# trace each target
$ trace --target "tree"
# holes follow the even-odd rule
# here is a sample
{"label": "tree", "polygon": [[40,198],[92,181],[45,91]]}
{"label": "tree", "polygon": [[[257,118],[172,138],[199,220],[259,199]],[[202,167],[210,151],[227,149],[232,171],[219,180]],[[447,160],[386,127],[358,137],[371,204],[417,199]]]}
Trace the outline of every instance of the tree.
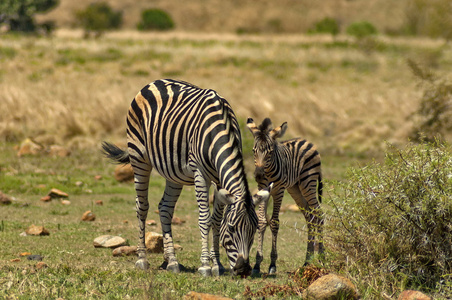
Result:
{"label": "tree", "polygon": [[99,2],[90,4],[86,9],[80,10],[75,13],[75,16],[79,24],[84,28],[86,38],[92,32],[94,32],[96,36],[100,36],[104,31],[112,29],[116,29],[120,27],[122,23],[122,13],[114,11],[107,2]]}
{"label": "tree", "polygon": [[34,32],[37,28],[34,18],[35,13],[42,13],[47,11],[57,6],[59,2],[58,0],[0,0],[0,24],[3,23],[8,24],[11,31]]}

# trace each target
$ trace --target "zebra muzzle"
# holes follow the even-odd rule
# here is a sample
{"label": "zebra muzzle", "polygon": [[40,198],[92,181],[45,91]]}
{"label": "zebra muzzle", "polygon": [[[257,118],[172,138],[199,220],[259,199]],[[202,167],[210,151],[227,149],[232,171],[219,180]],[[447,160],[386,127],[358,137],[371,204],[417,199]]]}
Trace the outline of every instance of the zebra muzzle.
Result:
{"label": "zebra muzzle", "polygon": [[265,175],[264,168],[262,167],[256,167],[255,169],[254,176],[257,182],[261,182],[265,179]]}
{"label": "zebra muzzle", "polygon": [[238,258],[234,267],[233,270],[234,275],[241,275],[242,277],[246,277],[250,275],[251,273],[251,267],[249,263],[249,260],[247,259],[245,260],[241,254]]}

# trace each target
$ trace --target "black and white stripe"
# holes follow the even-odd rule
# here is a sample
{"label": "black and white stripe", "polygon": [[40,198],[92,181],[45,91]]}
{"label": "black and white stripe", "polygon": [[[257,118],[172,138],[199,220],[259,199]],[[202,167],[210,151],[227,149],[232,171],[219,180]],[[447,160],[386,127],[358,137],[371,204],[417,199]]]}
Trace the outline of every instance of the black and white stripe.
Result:
{"label": "black and white stripe", "polygon": [[295,139],[280,142],[276,140],[283,136],[287,128],[287,122],[273,129],[271,125],[271,120],[267,117],[258,128],[250,117],[246,123],[254,137],[254,144],[255,178],[260,188],[266,187],[270,182],[274,184],[271,194],[274,201],[272,215],[268,223],[266,216],[267,201],[260,205],[258,215],[259,220],[258,231],[258,248],[256,256],[256,263],[253,269],[253,273],[259,273],[261,263],[263,259],[263,241],[265,229],[269,224],[272,235],[271,261],[268,273],[276,273],[277,247],[277,236],[279,228],[279,213],[285,190],[287,190],[303,213],[307,222],[308,236],[306,262],[309,262],[314,252],[316,238],[318,243],[318,252],[323,253],[324,249],[322,240],[323,216],[320,207],[322,192],[322,179],[320,155],[313,144],[305,140]]}
{"label": "black and white stripe", "polygon": [[[249,251],[258,223],[253,201],[249,191],[243,164],[240,130],[235,116],[228,102],[213,90],[200,88],[188,83],[174,80],[157,80],[144,87],[136,96],[132,102],[127,115],[128,150],[124,151],[109,143],[104,143],[103,148],[107,156],[120,163],[131,163],[134,171],[136,194],[136,207],[140,230],[138,252],[139,258],[136,265],[145,269],[149,267],[145,252],[145,222],[149,208],[148,189],[150,174],[153,168],[166,179],[166,187],[159,205],[160,217],[164,239],[165,257],[167,269],[178,273],[180,269],[174,251],[171,224],[175,205],[181,192],[183,185],[194,185],[199,209],[199,226],[202,240],[201,263],[200,272],[205,275],[211,275],[211,255],[208,248],[208,237],[211,224],[211,216],[208,201],[209,188],[212,181],[221,187],[217,203],[227,203],[225,215],[220,217],[221,227],[231,223],[235,225],[233,238],[224,235],[223,244],[228,243],[227,251],[231,268],[235,269],[237,274],[245,275],[250,271],[249,262]],[[219,253],[212,253],[214,273],[218,274],[222,268],[218,258]],[[218,251],[219,227],[213,226],[214,251]],[[232,195],[230,200],[226,195]]]}

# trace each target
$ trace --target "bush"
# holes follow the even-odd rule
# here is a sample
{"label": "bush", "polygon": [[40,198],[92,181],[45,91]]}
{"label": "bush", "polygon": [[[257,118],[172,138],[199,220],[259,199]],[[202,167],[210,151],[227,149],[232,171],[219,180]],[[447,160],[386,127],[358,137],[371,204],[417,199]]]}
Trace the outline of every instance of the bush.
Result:
{"label": "bush", "polygon": [[371,23],[366,21],[361,21],[363,22],[355,22],[349,25],[346,30],[346,33],[359,39],[373,35],[377,34],[378,32],[376,28]]}
{"label": "bush", "polygon": [[366,287],[369,298],[378,298],[382,293],[393,294],[407,288],[423,289],[446,295],[452,292],[452,192],[452,152],[449,144],[410,145],[403,150],[392,149],[386,153],[384,164],[374,163],[363,168],[350,169],[348,181],[337,185],[331,199],[334,217],[330,225],[331,245],[332,249],[338,256],[334,263],[341,261],[333,267],[346,272],[357,281]]}
{"label": "bush", "polygon": [[440,78],[429,72],[424,70],[412,60],[407,61],[412,70],[413,74],[422,80],[422,84],[425,89],[419,107],[411,117],[414,119],[415,125],[409,137],[417,142],[426,141],[432,142],[437,139],[442,140],[449,139],[452,131],[452,83],[446,78]]}
{"label": "bush", "polygon": [[338,23],[335,19],[327,17],[320,21],[315,24],[313,28],[308,31],[308,33],[325,33],[333,35],[331,36],[336,36],[339,32],[339,25]]}
{"label": "bush", "polygon": [[103,2],[97,2],[91,4],[86,8],[84,10],[80,10],[75,13],[76,21],[77,19],[79,25],[85,30],[85,36],[87,36],[92,32],[98,36],[102,34],[106,30],[116,29],[120,27],[122,23],[122,13],[113,11],[111,7],[107,3]]}
{"label": "bush", "polygon": [[165,11],[158,9],[148,9],[143,11],[141,17],[141,21],[137,25],[137,30],[168,30],[174,28],[174,23],[170,16]]}

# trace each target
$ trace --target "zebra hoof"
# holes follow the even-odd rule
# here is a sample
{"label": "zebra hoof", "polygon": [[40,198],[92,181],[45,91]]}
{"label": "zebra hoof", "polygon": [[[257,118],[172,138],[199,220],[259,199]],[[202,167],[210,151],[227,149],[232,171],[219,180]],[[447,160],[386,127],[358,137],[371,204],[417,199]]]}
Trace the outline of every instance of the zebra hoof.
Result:
{"label": "zebra hoof", "polygon": [[142,258],[143,259],[139,259],[135,264],[135,267],[142,270],[148,270],[150,267],[150,265],[146,259]]}
{"label": "zebra hoof", "polygon": [[179,264],[176,262],[171,262],[173,263],[169,263],[166,268],[167,271],[171,271],[171,272],[176,274],[181,272],[180,271]]}
{"label": "zebra hoof", "polygon": [[267,273],[271,274],[275,274],[276,272],[276,266],[270,266],[269,268],[269,272]]}
{"label": "zebra hoof", "polygon": [[260,267],[254,267],[252,270],[252,276],[255,275],[259,275],[260,273]]}
{"label": "zebra hoof", "polygon": [[212,276],[212,268],[209,266],[202,266],[198,268],[198,272],[203,276],[205,277],[209,277]]}
{"label": "zebra hoof", "polygon": [[225,269],[221,264],[219,265],[214,265],[212,268],[212,275],[217,276],[223,275],[225,271]]}

